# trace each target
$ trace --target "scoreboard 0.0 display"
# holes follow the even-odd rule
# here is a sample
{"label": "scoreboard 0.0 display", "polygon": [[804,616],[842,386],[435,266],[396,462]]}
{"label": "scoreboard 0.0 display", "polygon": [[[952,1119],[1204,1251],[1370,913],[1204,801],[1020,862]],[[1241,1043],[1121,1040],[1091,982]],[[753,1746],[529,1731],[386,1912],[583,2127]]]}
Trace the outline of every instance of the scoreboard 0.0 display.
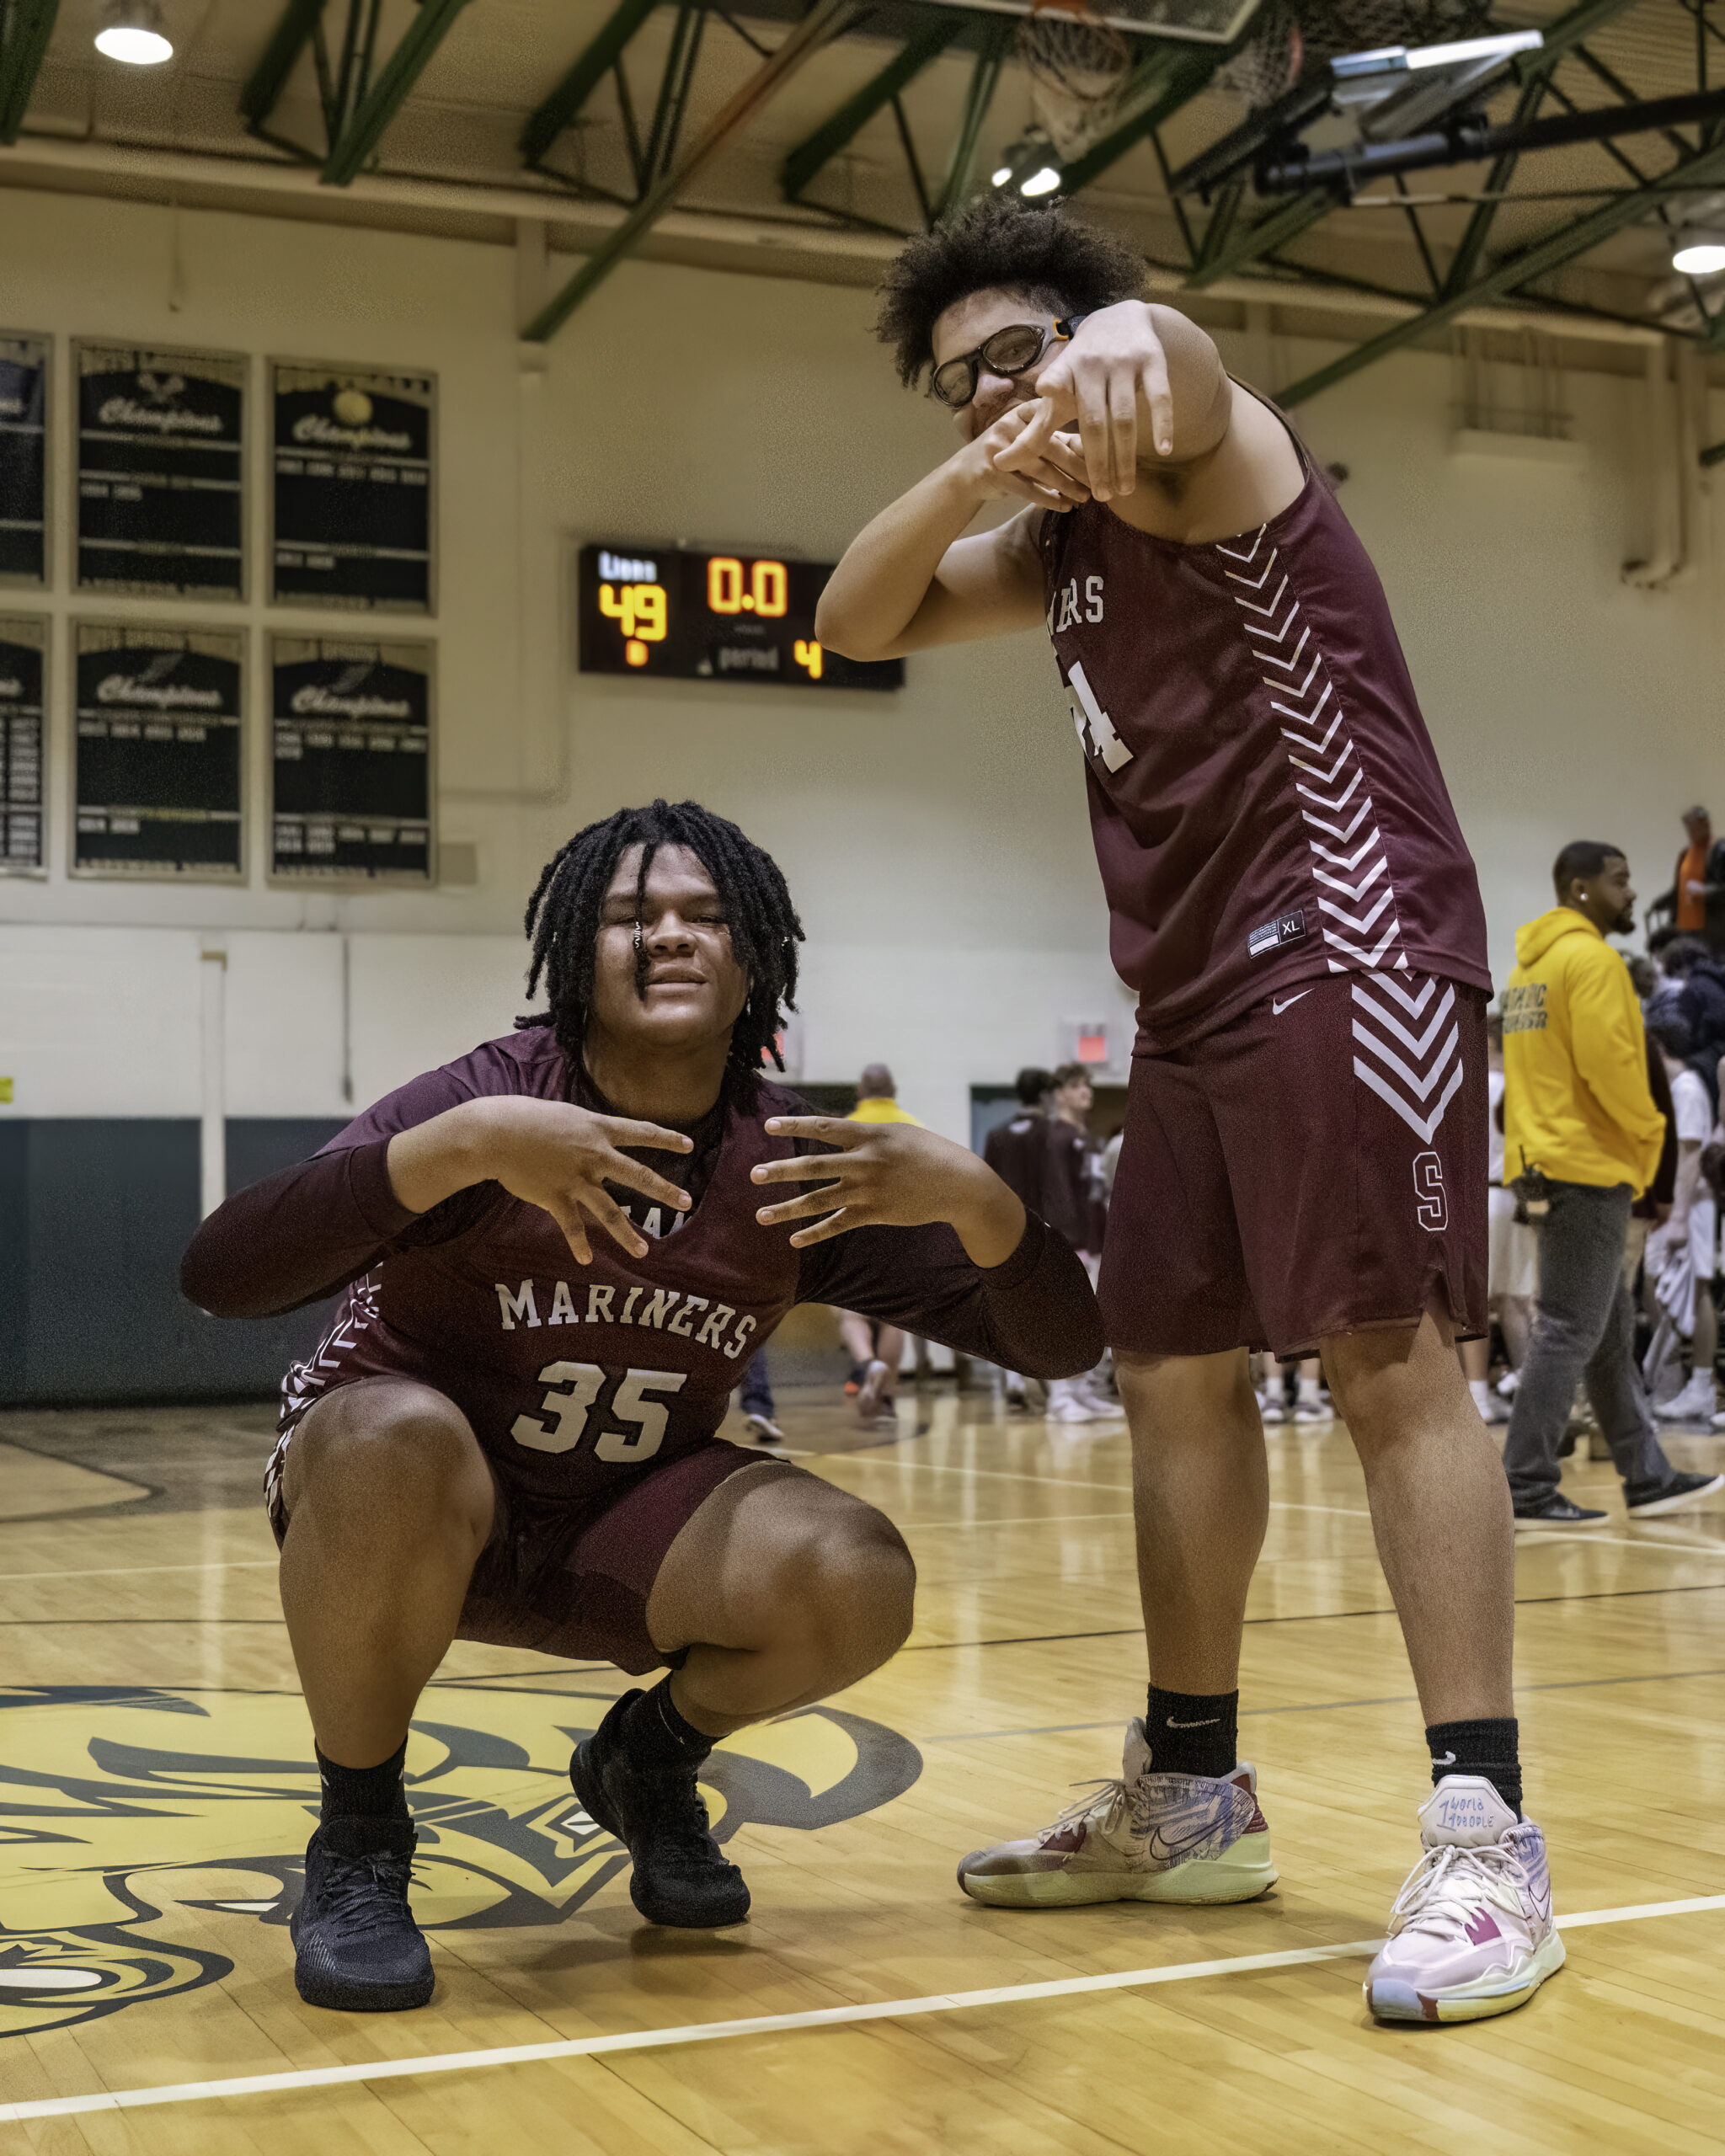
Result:
{"label": "scoreboard 0.0 display", "polygon": [[709,552],[621,543],[584,547],[579,562],[579,666],[583,672],[735,681],[803,687],[895,690],[904,686],[903,660],[859,663],[824,648],[814,634],[814,609],[834,566],[731,552]]}

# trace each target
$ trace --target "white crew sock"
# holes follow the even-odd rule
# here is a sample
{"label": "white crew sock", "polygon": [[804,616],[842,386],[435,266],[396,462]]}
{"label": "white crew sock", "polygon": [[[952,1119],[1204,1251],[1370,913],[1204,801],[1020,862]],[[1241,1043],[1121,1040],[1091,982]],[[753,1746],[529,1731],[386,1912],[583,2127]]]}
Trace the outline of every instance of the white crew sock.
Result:
{"label": "white crew sock", "polygon": [[1469,1387],[1475,1404],[1482,1417],[1487,1415],[1489,1408],[1490,1395],[1487,1380],[1469,1380]]}

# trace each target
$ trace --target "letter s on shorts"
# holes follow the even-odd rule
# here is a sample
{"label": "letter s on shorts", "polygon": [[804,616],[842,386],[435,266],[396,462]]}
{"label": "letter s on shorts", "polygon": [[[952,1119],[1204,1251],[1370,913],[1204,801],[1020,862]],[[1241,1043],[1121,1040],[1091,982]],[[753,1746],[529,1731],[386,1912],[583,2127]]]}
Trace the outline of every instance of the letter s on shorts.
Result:
{"label": "letter s on shorts", "polygon": [[1418,1219],[1432,1233],[1442,1232],[1447,1225],[1447,1207],[1439,1155],[1434,1150],[1419,1153],[1412,1164]]}

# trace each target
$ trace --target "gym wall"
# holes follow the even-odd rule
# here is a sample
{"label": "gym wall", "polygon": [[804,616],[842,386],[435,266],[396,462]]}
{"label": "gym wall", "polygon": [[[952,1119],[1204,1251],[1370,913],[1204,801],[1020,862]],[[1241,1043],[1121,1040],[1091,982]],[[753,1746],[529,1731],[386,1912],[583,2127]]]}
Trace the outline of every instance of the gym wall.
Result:
{"label": "gym wall", "polygon": [[[507,1025],[522,1003],[521,905],[541,864],[574,826],[633,798],[693,795],[737,819],[782,861],[809,932],[799,1066],[809,1080],[851,1079],[866,1059],[890,1060],[908,1106],[956,1138],[968,1134],[969,1087],[1058,1054],[1063,1019],[1105,1016],[1125,1043],[1131,1004],[1111,973],[1071,726],[1041,636],[912,658],[897,697],[615,680],[574,673],[569,589],[574,546],[586,539],[680,541],[834,558],[865,518],[943,454],[951,434],[935,407],[898,391],[862,292],[642,262],[624,264],[545,351],[517,345],[517,260],[510,246],[15,192],[0,227],[0,329],[52,332],[57,341],[56,574],[49,595],[0,594],[6,606],[54,616],[49,876],[0,882],[0,1399],[258,1390],[278,1370],[287,1331],[261,1329],[248,1350],[211,1345],[227,1330],[179,1310],[163,1271],[198,1212],[197,1119],[211,1107],[203,969],[222,966],[218,1075],[230,1178],[336,1127],[355,1106]],[[441,835],[452,879],[435,892],[330,894],[264,883],[264,628],[359,630],[352,618],[304,610],[79,599],[70,593],[66,348],[79,334],[251,354],[251,590],[261,591],[264,524],[264,360],[278,356],[435,369],[440,393],[440,612],[401,631],[436,643]],[[1486,891],[1496,968],[1508,967],[1514,924],[1546,905],[1550,857],[1578,832],[1619,839],[1648,893],[1664,888],[1679,838],[1676,810],[1714,787],[1725,614],[1711,532],[1687,586],[1648,595],[1619,580],[1646,521],[1638,383],[1601,374],[1566,377],[1583,459],[1567,467],[1451,456],[1453,370],[1443,354],[1407,354],[1346,383],[1300,414],[1320,454],[1350,467],[1342,499],[1378,560]],[[67,878],[68,616],[240,622],[250,629],[249,883],[243,889]],[[1272,356],[1287,380],[1335,348],[1290,339]],[[152,1235],[120,1225],[92,1193],[124,1189]],[[82,1267],[105,1289],[81,1310],[66,1284]],[[1261,372],[1244,340],[1223,337],[1233,365]],[[104,1329],[116,1297],[142,1314]]]}

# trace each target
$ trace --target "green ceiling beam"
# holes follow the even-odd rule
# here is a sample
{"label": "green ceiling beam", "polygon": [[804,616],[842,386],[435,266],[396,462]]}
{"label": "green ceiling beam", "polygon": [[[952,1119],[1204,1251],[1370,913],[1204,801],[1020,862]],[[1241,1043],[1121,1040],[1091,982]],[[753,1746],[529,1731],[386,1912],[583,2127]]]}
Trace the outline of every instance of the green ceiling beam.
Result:
{"label": "green ceiling beam", "polygon": [[1451,294],[1278,393],[1278,402],[1290,406],[1300,403],[1447,323],[1472,307],[1503,297],[1569,261],[1646,215],[1674,184],[1700,189],[1725,180],[1725,141],[1695,151],[1656,178],[1648,189],[1631,190],[1501,259],[1464,291]]}
{"label": "green ceiling beam", "polygon": [[1337,206],[1337,197],[1327,189],[1311,189],[1300,194],[1250,225],[1235,227],[1214,255],[1200,254],[1200,261],[1185,280],[1188,289],[1200,289],[1284,247]]}
{"label": "green ceiling beam", "polygon": [[[1535,116],[1551,76],[1565,53],[1634,0],[1582,0],[1569,13],[1543,28],[1541,49],[1518,58],[1512,71],[1521,86],[1514,115],[1516,125],[1530,121]],[[1491,200],[1476,205],[1445,273],[1445,296],[1467,287],[1475,275],[1500,203]],[[1483,192],[1495,196],[1508,189],[1519,161],[1516,152],[1502,155],[1491,166]]]}
{"label": "green ceiling beam", "polygon": [[9,146],[17,140],[56,22],[58,0],[0,0],[0,142]]}
{"label": "green ceiling beam", "polygon": [[314,34],[327,0],[289,0],[254,72],[241,91],[238,109],[248,125],[255,129],[267,121],[274,111],[292,72]]}
{"label": "green ceiling beam", "polygon": [[963,10],[948,8],[934,15],[900,52],[786,157],[781,172],[781,187],[787,200],[796,202],[820,171],[853,139],[869,120],[886,107],[970,25]]}
{"label": "green ceiling beam", "polygon": [[959,127],[940,194],[932,208],[932,225],[939,223],[968,196],[981,131],[992,104],[1007,54],[1016,34],[1016,22],[1010,17],[998,17],[985,32],[967,91]]}
{"label": "green ceiling beam", "polygon": [[859,14],[857,0],[815,0],[815,3],[693,141],[674,166],[649,185],[639,200],[521,333],[527,342],[547,342],[675,201],[687,183],[741,129],[780,85],[830,38],[852,26]]}
{"label": "green ceiling beam", "polygon": [[574,62],[556,87],[526,120],[518,144],[524,162],[531,166],[541,162],[562,131],[569,125],[595,88],[621,57],[626,47],[660,0],[620,0],[620,4]]}
{"label": "green ceiling beam", "polygon": [[1061,194],[1069,195],[1085,187],[1203,91],[1236,48],[1210,49],[1194,53],[1164,48],[1143,63],[1124,93],[1123,103],[1148,88],[1153,92],[1147,103],[1062,168]]}
{"label": "green ceiling beam", "polygon": [[350,183],[373,153],[382,136],[469,0],[420,0],[415,15],[380,72],[373,79],[330,150],[320,177],[323,184],[342,187]]}

